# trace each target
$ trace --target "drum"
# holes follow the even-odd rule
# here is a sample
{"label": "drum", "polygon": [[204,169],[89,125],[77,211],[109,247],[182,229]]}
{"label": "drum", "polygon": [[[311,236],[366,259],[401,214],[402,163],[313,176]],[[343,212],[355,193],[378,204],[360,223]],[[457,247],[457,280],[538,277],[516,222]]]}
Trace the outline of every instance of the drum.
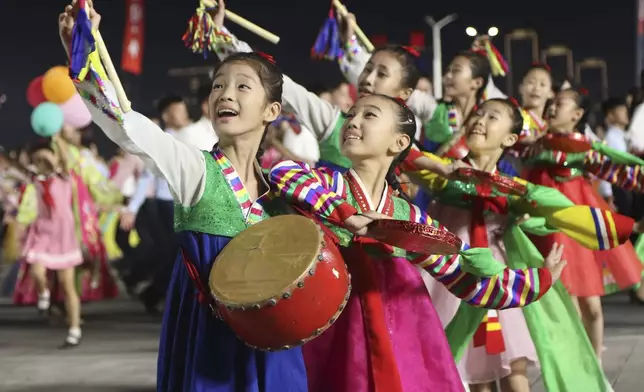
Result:
{"label": "drum", "polygon": [[339,251],[332,239],[312,220],[299,215],[285,215],[268,219],[250,227],[232,239],[215,260],[209,276],[209,286],[220,316],[246,345],[260,350],[271,351],[282,350],[303,344],[321,334],[339,317],[351,293],[350,276]]}
{"label": "drum", "polygon": [[496,173],[492,173],[472,168],[460,168],[452,174],[451,178],[462,182],[473,183],[477,185],[483,185],[483,188],[487,188],[489,192],[493,192],[489,195],[481,195],[484,196],[492,196],[494,191],[498,194],[504,195],[523,196],[527,191],[527,187],[523,184],[509,177]]}
{"label": "drum", "polygon": [[414,252],[428,254],[455,254],[460,251],[462,244],[461,239],[451,232],[431,226],[409,221],[383,219],[372,222],[369,226],[367,236],[389,245]]}
{"label": "drum", "polygon": [[548,133],[541,138],[541,141],[544,147],[550,150],[560,151],[568,153],[581,153],[589,151],[592,147],[592,144],[585,135],[578,133],[564,134],[552,133]]}

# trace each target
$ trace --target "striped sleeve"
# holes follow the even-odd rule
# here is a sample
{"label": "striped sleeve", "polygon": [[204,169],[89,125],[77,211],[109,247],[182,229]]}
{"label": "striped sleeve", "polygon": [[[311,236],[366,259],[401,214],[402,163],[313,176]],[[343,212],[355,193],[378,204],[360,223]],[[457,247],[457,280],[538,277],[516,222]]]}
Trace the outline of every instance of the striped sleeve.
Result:
{"label": "striped sleeve", "polygon": [[319,169],[313,169],[306,163],[285,160],[277,164],[271,169],[270,176],[271,185],[275,188],[279,196],[292,203],[296,203],[315,214],[334,224],[341,224],[348,218],[356,214],[357,210],[344,199],[346,192],[342,175],[338,172],[323,168]]}
{"label": "striped sleeve", "polygon": [[[552,278],[550,272],[547,268],[513,269],[506,268],[498,274],[490,276],[480,276],[464,271],[462,264],[464,258],[459,254],[452,255],[425,255],[417,257],[411,261],[425,270],[452,293],[472,306],[491,309],[504,309],[522,307],[536,301],[548,291],[552,284]],[[412,206],[412,220],[446,230],[446,228],[416,207]],[[469,245],[463,244],[461,251],[469,250]]]}
{"label": "striped sleeve", "polygon": [[639,165],[619,164],[615,163],[608,157],[595,150],[590,150],[586,155],[584,164],[587,171],[597,177],[625,190],[643,191],[644,183],[644,174],[643,167]]}

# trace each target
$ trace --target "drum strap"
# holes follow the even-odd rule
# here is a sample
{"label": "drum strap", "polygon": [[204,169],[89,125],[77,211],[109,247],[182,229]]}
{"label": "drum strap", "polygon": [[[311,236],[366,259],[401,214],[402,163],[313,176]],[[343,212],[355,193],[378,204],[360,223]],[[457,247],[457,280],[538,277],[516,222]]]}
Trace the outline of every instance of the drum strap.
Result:
{"label": "drum strap", "polygon": [[329,229],[319,217],[297,205],[292,205],[292,208],[301,215],[310,219],[317,223],[318,225],[327,237],[335,243],[333,244],[339,245],[340,242],[336,235]]}
{"label": "drum strap", "polygon": [[189,258],[186,251],[182,248],[181,249],[182,260],[186,268],[190,278],[193,282],[197,290],[197,298],[199,303],[207,305],[216,317],[222,319],[215,305],[215,302],[209,294],[204,285],[200,277],[199,271],[193,262]]}

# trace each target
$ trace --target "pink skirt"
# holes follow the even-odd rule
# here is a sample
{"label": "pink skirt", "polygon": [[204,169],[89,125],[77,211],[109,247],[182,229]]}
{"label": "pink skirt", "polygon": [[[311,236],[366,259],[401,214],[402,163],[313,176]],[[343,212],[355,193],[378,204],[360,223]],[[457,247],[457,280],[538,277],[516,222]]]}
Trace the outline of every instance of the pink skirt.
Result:
{"label": "pink skirt", "polygon": [[[464,382],[471,384],[483,383],[506,377],[511,373],[510,365],[515,359],[526,358],[530,363],[538,366],[538,358],[523,313],[521,309],[509,309],[498,312],[506,350],[502,354],[488,355],[484,347],[474,348],[471,342],[457,366]],[[447,229],[454,233],[466,243],[470,244],[470,228],[471,214],[469,210],[434,203],[430,208],[430,216],[445,225]],[[450,293],[441,285],[435,281],[426,280],[431,297],[442,323],[446,327],[454,316],[460,305],[461,300]],[[506,263],[506,254],[501,235],[505,225],[506,217],[488,213],[486,217],[489,245],[495,258],[501,262]]]}

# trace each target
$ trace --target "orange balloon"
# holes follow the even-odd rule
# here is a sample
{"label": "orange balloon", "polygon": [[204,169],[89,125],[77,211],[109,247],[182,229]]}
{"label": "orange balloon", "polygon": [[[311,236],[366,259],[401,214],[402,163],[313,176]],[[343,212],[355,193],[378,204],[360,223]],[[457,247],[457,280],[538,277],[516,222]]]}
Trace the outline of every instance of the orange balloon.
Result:
{"label": "orange balloon", "polygon": [[61,104],[66,102],[73,97],[76,91],[75,87],[68,73],[68,68],[65,66],[55,66],[46,72],[43,77],[42,83],[43,93],[46,99],[50,102],[58,104]]}

